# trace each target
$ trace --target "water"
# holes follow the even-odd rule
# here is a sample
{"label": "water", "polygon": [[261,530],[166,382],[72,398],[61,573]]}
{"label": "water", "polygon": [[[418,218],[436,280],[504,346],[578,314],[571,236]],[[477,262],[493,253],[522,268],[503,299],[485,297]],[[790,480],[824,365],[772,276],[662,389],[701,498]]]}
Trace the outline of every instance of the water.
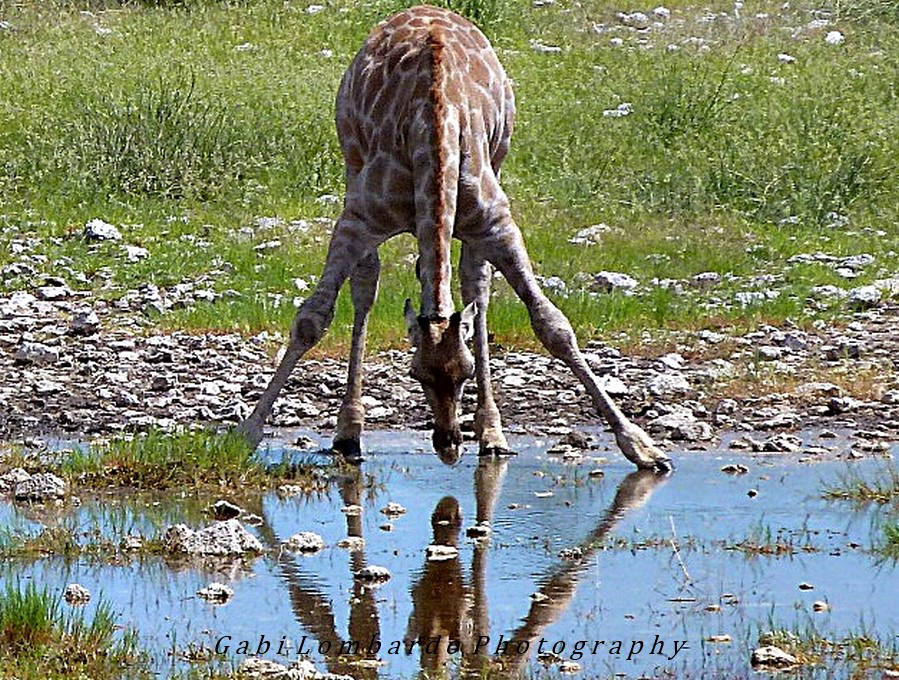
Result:
{"label": "water", "polygon": [[[274,494],[239,499],[242,506],[266,520],[252,530],[269,550],[263,558],[201,565],[149,556],[115,563],[89,558],[7,562],[5,572],[59,589],[78,581],[94,594],[89,611],[101,597],[112,604],[124,625],[136,627],[161,673],[186,666],[178,656],[190,647],[218,648],[235,661],[268,642],[268,659],[294,660],[300,644],[322,668],[359,677],[405,678],[448,662],[454,670],[502,662],[506,669],[543,670],[535,657],[554,648],[562,660],[576,659],[584,676],[609,673],[742,676],[750,673],[749,658],[761,632],[773,627],[812,629],[832,638],[865,631],[891,643],[899,629],[899,594],[896,565],[878,559],[869,549],[881,536],[882,509],[822,501],[821,490],[847,473],[847,462],[798,463],[795,456],[745,455],[726,451],[677,455],[678,471],[667,478],[636,472],[613,451],[594,452],[601,460],[573,466],[545,454],[549,442],[524,438],[512,442],[521,454],[511,459],[481,461],[472,454],[450,469],[429,452],[427,433],[369,433],[369,454],[358,473],[324,493],[283,500]],[[175,520],[202,526],[201,509],[210,499],[112,496],[90,501],[61,519],[29,515],[10,506],[0,506],[0,520],[34,531],[43,522],[66,521],[86,533],[155,535]],[[280,544],[298,531],[315,531],[329,547],[310,557],[279,550]],[[224,606],[211,605],[194,594],[214,579],[232,586],[235,597]],[[393,578],[380,587],[367,587],[352,577],[364,565],[386,566]],[[731,548],[748,540],[793,546],[793,555],[771,556]],[[428,562],[425,549],[431,543],[457,546],[457,558]],[[465,530],[480,520],[492,525],[490,540],[467,539]],[[335,546],[348,535],[365,537],[365,549],[355,553]],[[850,463],[856,472],[874,475],[884,463],[870,460]],[[744,463],[751,471],[732,477],[719,471],[724,463]],[[393,520],[379,511],[391,500],[408,510]],[[355,658],[340,654],[352,640],[364,648]],[[441,637],[441,645],[411,646],[411,640]],[[358,503],[362,516],[346,516],[341,508]],[[813,612],[814,601],[827,601],[830,611]],[[707,642],[710,636],[730,635],[730,643]],[[380,641],[380,651],[366,651],[373,638]],[[281,443],[275,441],[270,454],[280,458]],[[829,677],[822,666],[807,673]],[[605,471],[602,477],[587,476],[596,467]],[[497,648],[501,638],[513,647]]]}

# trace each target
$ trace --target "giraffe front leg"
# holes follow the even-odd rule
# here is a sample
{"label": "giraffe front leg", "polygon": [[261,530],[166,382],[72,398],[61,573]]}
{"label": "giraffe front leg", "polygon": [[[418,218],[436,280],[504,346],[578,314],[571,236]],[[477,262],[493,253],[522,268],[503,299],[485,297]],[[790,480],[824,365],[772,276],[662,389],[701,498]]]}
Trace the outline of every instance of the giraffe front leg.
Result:
{"label": "giraffe front leg", "polygon": [[499,269],[528,309],[532,326],[540,341],[552,355],[565,363],[585,387],[597,408],[612,428],[618,445],[625,457],[641,469],[671,470],[673,466],[669,457],[654,444],[652,440],[643,430],[628,419],[603,389],[579,350],[574,332],[568,319],[544,294],[537,282],[519,230],[508,215],[485,242],[487,258]]}
{"label": "giraffe front leg", "polygon": [[472,302],[476,302],[477,308],[474,331],[474,350],[478,396],[474,425],[481,455],[507,455],[511,453],[502,430],[500,414],[495,402],[490,374],[487,317],[492,269],[489,263],[468,244],[463,244],[460,263],[460,273],[463,302],[466,306]]}
{"label": "giraffe front leg", "polygon": [[262,439],[264,422],[270,414],[275,401],[298,360],[321,339],[333,319],[336,299],[341,286],[363,256],[378,245],[372,238],[364,222],[345,213],[339,218],[330,242],[326,263],[317,287],[313,293],[303,304],[298,311],[292,326],[290,340],[281,361],[250,416],[238,425],[238,431],[244,435],[250,445],[256,448]]}
{"label": "giraffe front leg", "polygon": [[339,413],[332,448],[349,460],[361,460],[361,436],[364,426],[365,411],[362,402],[362,374],[369,314],[377,295],[380,270],[380,261],[376,250],[362,259],[353,273],[350,280],[354,310],[354,321],[351,351],[349,360],[346,392]]}

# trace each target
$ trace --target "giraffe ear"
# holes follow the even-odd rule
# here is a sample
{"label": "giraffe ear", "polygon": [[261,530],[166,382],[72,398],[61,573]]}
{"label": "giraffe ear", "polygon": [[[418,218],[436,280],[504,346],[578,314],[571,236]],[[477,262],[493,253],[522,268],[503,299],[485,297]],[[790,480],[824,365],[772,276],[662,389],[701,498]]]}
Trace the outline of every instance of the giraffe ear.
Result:
{"label": "giraffe ear", "polygon": [[421,342],[421,329],[418,320],[418,316],[412,304],[410,299],[406,298],[404,308],[404,315],[410,340],[414,346],[418,347]]}
{"label": "giraffe ear", "polygon": [[468,342],[473,336],[475,319],[478,309],[476,301],[473,301],[468,305],[459,313],[454,314],[452,319],[458,326],[459,336],[462,342]]}

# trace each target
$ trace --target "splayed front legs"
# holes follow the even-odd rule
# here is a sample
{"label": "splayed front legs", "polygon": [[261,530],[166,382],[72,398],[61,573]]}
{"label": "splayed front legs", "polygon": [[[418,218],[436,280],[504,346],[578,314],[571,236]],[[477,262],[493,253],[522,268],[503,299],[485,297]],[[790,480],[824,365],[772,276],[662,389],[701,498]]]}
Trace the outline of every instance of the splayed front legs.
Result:
{"label": "splayed front legs", "polygon": [[281,361],[250,416],[239,425],[238,429],[254,448],[262,439],[264,423],[272,411],[274,403],[298,360],[321,339],[333,319],[337,295],[342,285],[363,257],[374,250],[378,245],[365,224],[359,220],[344,214],[338,221],[331,240],[324,270],[315,291],[300,307],[293,324],[289,344]]}
{"label": "splayed front legs", "polygon": [[501,455],[511,453],[502,430],[500,415],[494,399],[490,374],[487,323],[487,310],[489,302],[492,267],[469,246],[463,244],[460,263],[460,274],[463,302],[466,306],[472,302],[477,302],[477,311],[474,328],[474,351],[478,399],[474,423],[475,433],[478,439],[480,454],[485,455]]}
{"label": "splayed front legs", "polygon": [[346,392],[339,412],[336,431],[333,442],[333,449],[341,453],[348,459],[358,459],[361,455],[361,436],[364,424],[364,407],[362,403],[362,378],[367,329],[369,315],[377,295],[380,272],[380,262],[376,250],[364,258],[353,273],[350,281],[354,311],[354,323],[351,350],[349,359]]}
{"label": "splayed front legs", "polygon": [[528,309],[532,326],[540,341],[552,355],[565,363],[585,387],[596,407],[611,427],[623,454],[640,469],[669,470],[673,467],[669,457],[655,446],[651,438],[638,426],[630,422],[600,385],[580,351],[571,325],[567,318],[543,293],[537,282],[519,230],[511,219],[506,217],[479,246],[485,257],[499,269]]}

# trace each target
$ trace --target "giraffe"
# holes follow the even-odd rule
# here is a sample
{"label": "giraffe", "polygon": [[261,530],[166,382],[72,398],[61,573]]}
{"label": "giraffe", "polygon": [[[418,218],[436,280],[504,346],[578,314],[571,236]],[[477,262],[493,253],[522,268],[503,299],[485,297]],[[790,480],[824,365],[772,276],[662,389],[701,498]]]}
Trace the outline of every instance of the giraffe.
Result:
{"label": "giraffe", "polygon": [[[422,292],[418,312],[407,299],[404,312],[414,350],[410,372],[421,384],[434,417],[433,446],[445,463],[457,461],[462,439],[457,416],[464,382],[475,377],[478,393],[474,427],[481,454],[510,453],[491,386],[488,351],[487,316],[492,268],[498,269],[527,308],[533,330],[550,354],[564,362],[581,382],[614,433],[620,450],[637,468],[671,470],[671,462],[644,431],[629,420],[605,392],[579,350],[570,322],[538,286],[518,225],[513,221],[508,198],[499,183],[500,167],[508,152],[515,114],[512,86],[487,38],[473,23],[447,10],[425,5],[406,9],[376,26],[344,75],[336,98],[336,125],[345,162],[346,198],[330,240],[325,267],[315,290],[298,310],[284,356],[250,416],[238,428],[255,447],[261,441],[263,424],[297,361],[320,340],[333,319],[336,295],[349,277],[354,314],[346,393],[339,412],[333,448],[350,458],[359,458],[364,416],[362,402],[362,366],[369,313],[377,295],[380,267],[378,246],[395,235],[409,232],[417,239],[419,253],[416,269]],[[451,293],[450,239],[462,241],[459,270],[464,308],[456,312]],[[473,355],[466,343],[473,338]]]}

